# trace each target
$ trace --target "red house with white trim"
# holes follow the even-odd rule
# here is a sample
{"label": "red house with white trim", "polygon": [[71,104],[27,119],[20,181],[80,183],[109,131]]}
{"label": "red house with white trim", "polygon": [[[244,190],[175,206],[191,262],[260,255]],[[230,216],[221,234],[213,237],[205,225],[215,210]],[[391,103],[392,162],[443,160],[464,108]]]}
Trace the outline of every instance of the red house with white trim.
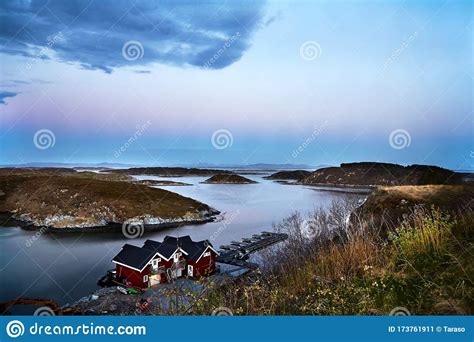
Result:
{"label": "red house with white trim", "polygon": [[143,246],[139,247],[127,244],[123,246],[122,250],[112,260],[116,265],[116,278],[126,283],[137,287],[144,288],[167,282],[180,277],[197,278],[212,275],[216,270],[216,256],[219,254],[208,240],[194,241],[189,236],[179,237],[166,236],[162,242],[150,240],[146,240]]}

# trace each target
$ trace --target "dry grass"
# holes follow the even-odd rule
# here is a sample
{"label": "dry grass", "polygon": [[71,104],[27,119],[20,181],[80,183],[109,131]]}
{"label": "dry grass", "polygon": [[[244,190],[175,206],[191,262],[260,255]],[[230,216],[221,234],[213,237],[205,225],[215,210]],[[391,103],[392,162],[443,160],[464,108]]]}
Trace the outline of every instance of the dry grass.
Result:
{"label": "dry grass", "polygon": [[[352,206],[337,203],[325,214],[318,210],[311,216],[314,227],[321,225],[332,227],[314,236],[308,237],[301,233],[301,229],[306,227],[308,220],[297,213],[282,221],[275,229],[289,233],[289,238],[286,243],[266,252],[262,257],[266,265],[264,270],[241,281],[212,291],[204,300],[198,300],[191,313],[208,315],[215,307],[225,306],[233,310],[234,314],[259,315],[385,315],[398,306],[406,307],[414,314],[474,314],[474,213],[469,205],[463,211],[447,214],[438,209],[417,209],[412,211],[399,226],[393,227],[391,236],[387,240],[376,225],[364,224],[360,227],[352,227],[351,233],[344,235],[342,231],[349,232],[341,218],[345,216],[343,212]],[[403,189],[404,194],[412,190],[419,194],[420,189]],[[429,186],[425,191],[432,192]]]}
{"label": "dry grass", "polygon": [[445,210],[456,209],[463,206],[474,198],[474,186],[470,185],[424,185],[420,186],[404,186],[384,187],[378,188],[373,195],[368,197],[369,208],[385,209],[404,206],[400,203],[406,203],[405,208],[410,209],[410,204],[422,204],[428,208],[433,205],[443,208]]}
{"label": "dry grass", "polygon": [[201,212],[211,210],[207,205],[197,201],[166,190],[154,188],[132,182],[123,181],[126,175],[99,175],[88,173],[51,173],[39,172],[37,173],[25,173],[9,175],[0,175],[0,189],[6,193],[0,200],[0,211],[9,212],[14,212],[19,215],[24,213],[39,220],[43,220],[50,215],[65,215],[74,217],[74,222],[70,223],[99,222],[103,219],[109,222],[122,222],[126,219],[148,215],[165,219],[171,219],[182,218],[188,221],[199,220],[203,217]]}

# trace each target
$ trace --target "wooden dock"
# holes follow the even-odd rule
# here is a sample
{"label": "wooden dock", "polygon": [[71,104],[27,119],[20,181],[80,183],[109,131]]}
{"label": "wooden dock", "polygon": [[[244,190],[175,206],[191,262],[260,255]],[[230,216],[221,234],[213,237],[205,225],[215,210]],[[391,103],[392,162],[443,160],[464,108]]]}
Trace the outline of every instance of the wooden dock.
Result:
{"label": "wooden dock", "polygon": [[227,264],[244,267],[255,268],[257,267],[257,265],[247,262],[251,254],[277,243],[287,239],[289,235],[282,233],[265,232],[265,231],[259,234],[255,234],[250,238],[244,238],[239,241],[233,241],[228,245],[220,246],[219,254],[216,259],[217,262]]}

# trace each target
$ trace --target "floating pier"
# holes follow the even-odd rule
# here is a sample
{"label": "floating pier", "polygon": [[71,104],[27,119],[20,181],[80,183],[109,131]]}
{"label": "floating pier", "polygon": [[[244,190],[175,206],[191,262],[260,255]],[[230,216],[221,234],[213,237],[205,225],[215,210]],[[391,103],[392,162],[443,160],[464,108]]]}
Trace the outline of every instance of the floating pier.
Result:
{"label": "floating pier", "polygon": [[247,262],[251,254],[277,243],[287,239],[289,235],[282,233],[265,232],[265,231],[259,234],[255,234],[250,238],[244,238],[239,241],[233,241],[228,245],[220,246],[219,254],[216,259],[217,262],[227,264],[244,267],[255,268],[257,267],[257,265]]}

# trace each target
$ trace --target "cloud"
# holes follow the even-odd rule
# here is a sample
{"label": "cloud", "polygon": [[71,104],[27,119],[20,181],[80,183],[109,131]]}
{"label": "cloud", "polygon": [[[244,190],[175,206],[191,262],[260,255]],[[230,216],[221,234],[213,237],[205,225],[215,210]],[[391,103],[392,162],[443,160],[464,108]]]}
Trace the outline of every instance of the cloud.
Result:
{"label": "cloud", "polygon": [[9,97],[15,97],[18,93],[11,92],[7,91],[0,91],[0,104],[6,104],[5,99]]}
{"label": "cloud", "polygon": [[[35,62],[42,59],[54,58],[64,62],[76,63],[84,69],[101,70],[110,74],[114,69],[126,66],[140,66],[158,63],[180,66],[189,65],[203,68],[210,58],[225,45],[239,31],[239,36],[216,62],[209,65],[208,68],[219,69],[224,68],[238,61],[251,44],[253,34],[264,25],[264,2],[229,1],[224,3],[217,1],[196,2],[189,0],[144,1],[112,0],[93,1],[77,0],[66,1],[58,0],[27,0],[14,2],[0,1],[0,52],[32,58]],[[125,56],[122,51],[127,42],[137,41],[142,48],[138,55]]]}
{"label": "cloud", "polygon": [[7,79],[1,80],[0,81],[0,87],[6,87],[10,88],[11,87],[15,88],[21,86],[33,84],[39,85],[46,84],[50,84],[53,82],[44,80],[41,79],[33,78],[29,80],[12,79],[8,80]]}

